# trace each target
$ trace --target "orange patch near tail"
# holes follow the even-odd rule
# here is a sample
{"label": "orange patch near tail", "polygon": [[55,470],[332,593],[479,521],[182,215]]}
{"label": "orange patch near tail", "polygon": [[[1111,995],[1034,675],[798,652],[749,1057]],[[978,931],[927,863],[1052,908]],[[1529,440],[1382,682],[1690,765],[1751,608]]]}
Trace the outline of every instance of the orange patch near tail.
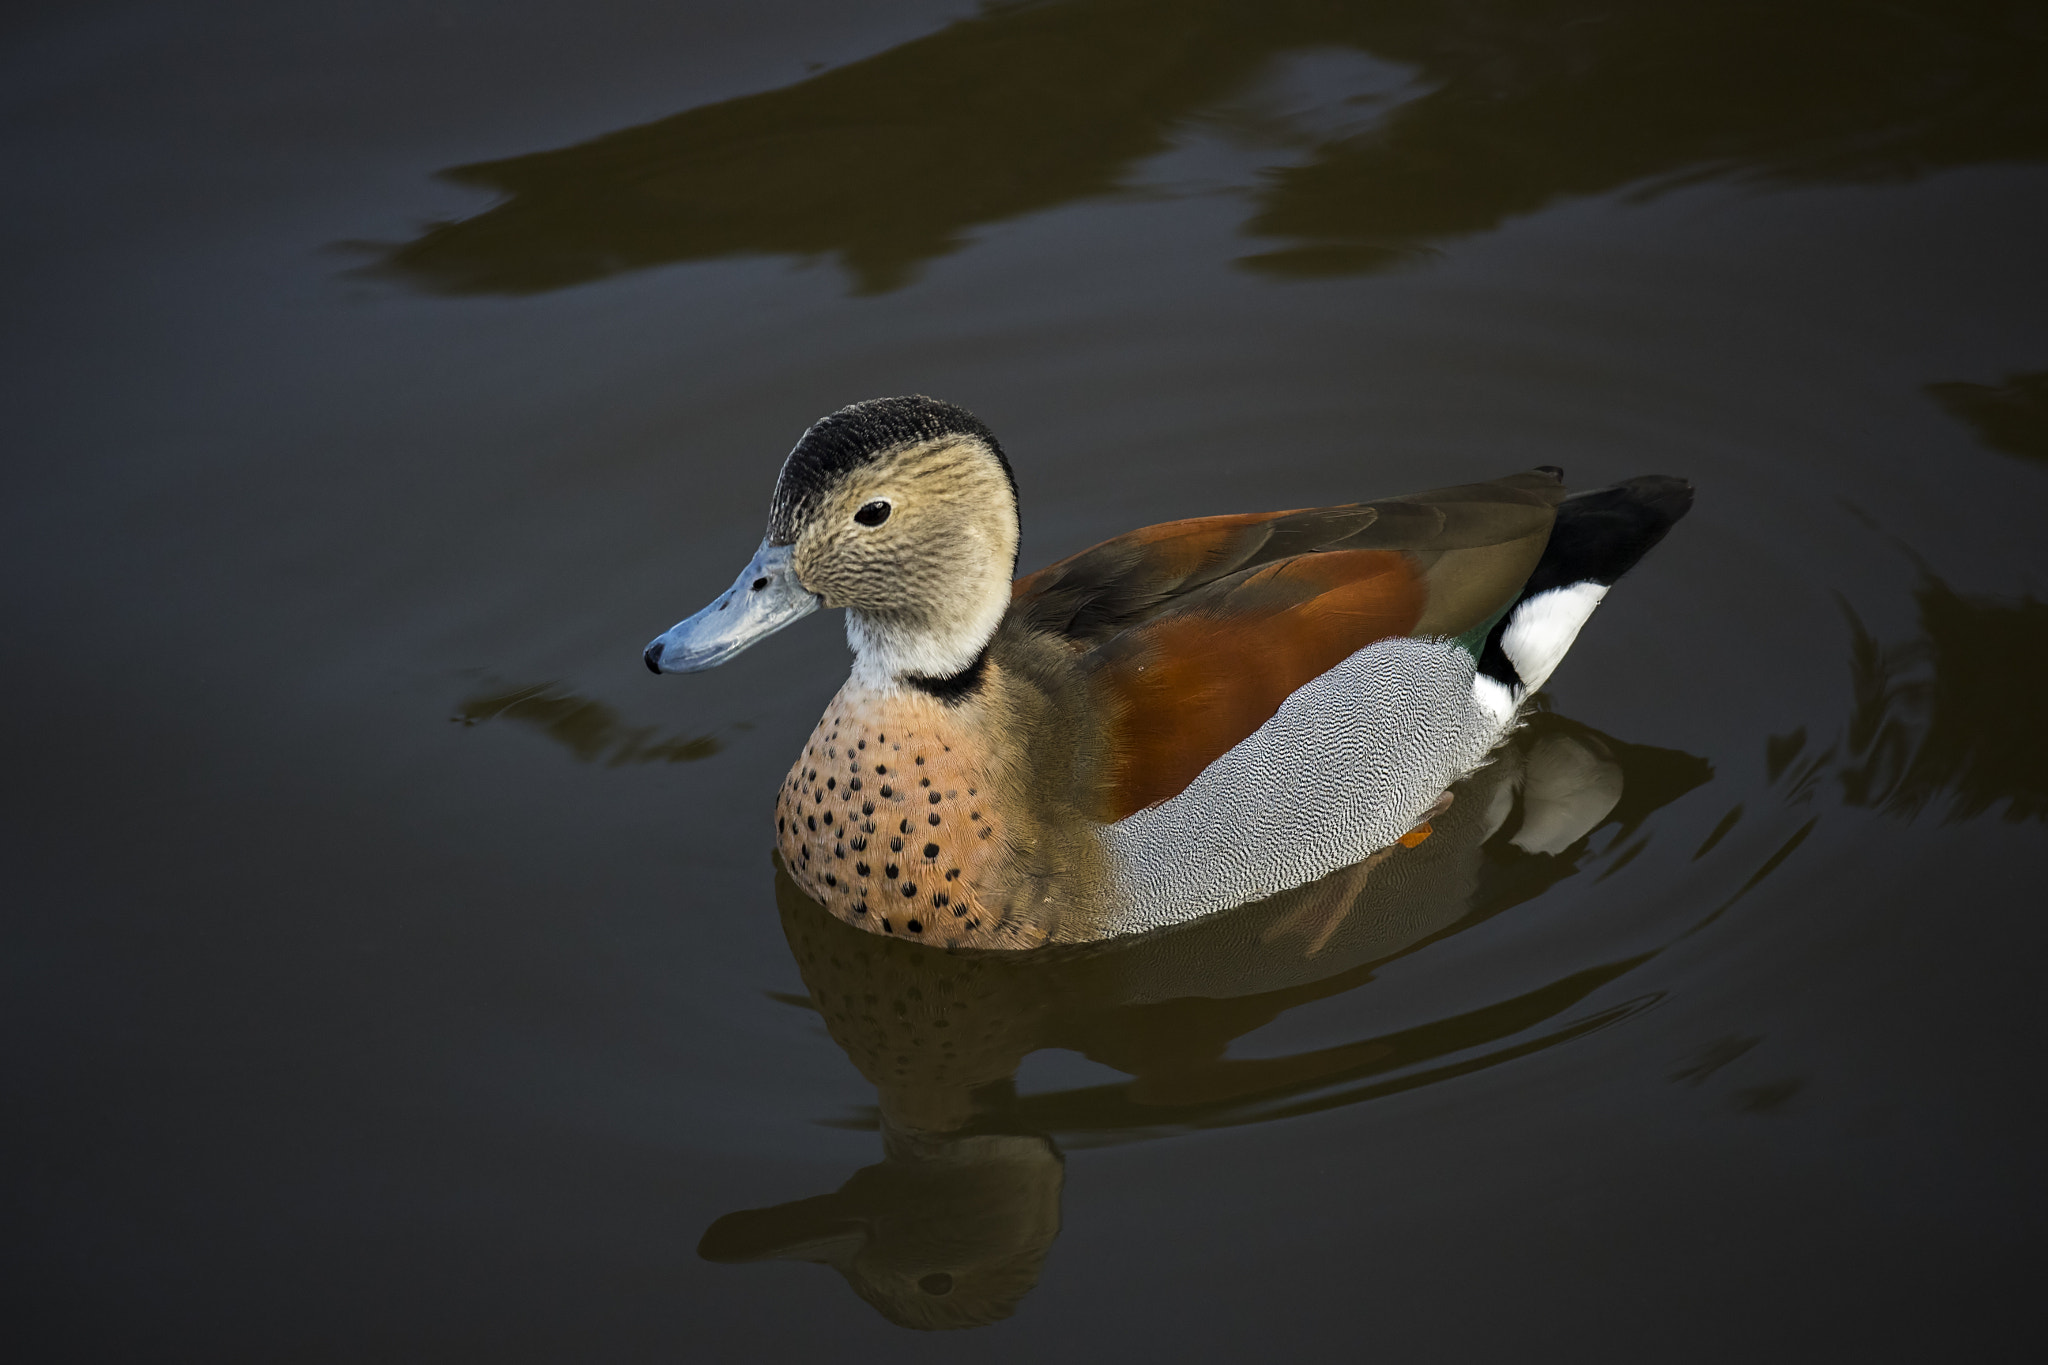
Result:
{"label": "orange patch near tail", "polygon": [[1406,848],[1414,848],[1428,839],[1433,834],[1433,827],[1430,823],[1425,822],[1401,837],[1398,841],[1399,845]]}

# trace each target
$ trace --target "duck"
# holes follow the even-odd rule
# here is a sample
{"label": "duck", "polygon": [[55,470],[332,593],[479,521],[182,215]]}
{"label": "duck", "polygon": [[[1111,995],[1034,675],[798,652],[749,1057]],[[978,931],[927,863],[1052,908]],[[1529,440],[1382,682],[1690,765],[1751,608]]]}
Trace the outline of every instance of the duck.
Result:
{"label": "duck", "polygon": [[1612,586],[1690,510],[1694,489],[1684,478],[1654,474],[1571,494],[1558,467],[1542,466],[1489,481],[1334,506],[1189,518],[1132,530],[1018,578],[1021,517],[1015,472],[992,430],[966,409],[922,394],[855,402],[810,424],[782,462],[759,547],[729,589],[646,645],[642,660],[656,674],[706,671],[819,609],[842,609],[853,665],[776,793],[776,855],[799,889],[849,926],[949,950],[1009,952],[1110,941],[1169,928],[1275,895],[1426,838],[1457,784],[1489,762]]}

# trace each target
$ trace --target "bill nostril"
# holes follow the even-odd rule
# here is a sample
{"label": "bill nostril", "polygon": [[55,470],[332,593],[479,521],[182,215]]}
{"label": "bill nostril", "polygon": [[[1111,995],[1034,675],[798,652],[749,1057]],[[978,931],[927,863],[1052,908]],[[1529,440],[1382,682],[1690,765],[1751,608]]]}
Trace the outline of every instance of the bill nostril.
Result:
{"label": "bill nostril", "polygon": [[750,587],[750,591],[757,592],[762,591],[768,584],[770,580],[766,577],[759,577],[753,581]]}
{"label": "bill nostril", "polygon": [[643,654],[643,659],[649,670],[657,675],[661,673],[660,660],[663,650],[663,643],[658,640],[649,645]]}

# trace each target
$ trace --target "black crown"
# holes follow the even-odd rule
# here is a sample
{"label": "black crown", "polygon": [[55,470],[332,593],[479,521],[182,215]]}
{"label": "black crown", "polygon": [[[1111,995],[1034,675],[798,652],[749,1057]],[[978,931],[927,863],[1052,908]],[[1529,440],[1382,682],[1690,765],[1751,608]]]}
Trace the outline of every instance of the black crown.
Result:
{"label": "black crown", "polygon": [[1001,465],[1015,499],[1015,478],[993,432],[968,410],[921,394],[859,401],[818,420],[800,438],[781,469],[770,512],[767,540],[773,545],[793,544],[799,523],[825,492],[852,470],[895,448],[947,436],[971,436],[985,443]]}

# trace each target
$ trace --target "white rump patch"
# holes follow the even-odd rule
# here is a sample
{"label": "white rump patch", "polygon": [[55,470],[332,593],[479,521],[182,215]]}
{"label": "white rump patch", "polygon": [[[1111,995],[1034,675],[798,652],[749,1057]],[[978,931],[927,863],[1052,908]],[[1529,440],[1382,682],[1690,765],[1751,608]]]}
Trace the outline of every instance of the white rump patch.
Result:
{"label": "white rump patch", "polygon": [[1519,606],[1510,617],[1501,639],[1502,649],[1524,684],[1524,695],[1537,691],[1547,680],[1576,639],[1579,631],[1606,594],[1609,588],[1591,580],[1537,594]]}
{"label": "white rump patch", "polygon": [[1514,719],[1519,699],[1506,684],[1482,674],[1476,674],[1473,680],[1474,699],[1479,708],[1493,720],[1496,725],[1505,728]]}

